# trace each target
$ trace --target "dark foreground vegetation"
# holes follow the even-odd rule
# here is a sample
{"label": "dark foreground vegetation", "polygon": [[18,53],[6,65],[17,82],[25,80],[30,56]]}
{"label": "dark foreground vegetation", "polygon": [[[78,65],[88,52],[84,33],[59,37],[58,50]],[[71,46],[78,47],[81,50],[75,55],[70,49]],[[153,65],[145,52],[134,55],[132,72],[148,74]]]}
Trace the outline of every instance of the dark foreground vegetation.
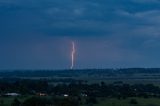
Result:
{"label": "dark foreground vegetation", "polygon": [[[45,80],[40,79],[36,80],[26,79],[17,79],[11,78],[13,79],[6,79],[6,78],[0,80],[0,91],[1,93],[0,106],[6,106],[4,103],[4,98],[10,98],[10,97],[14,98],[8,106],[91,106],[94,104],[98,104],[100,98],[106,100],[104,99],[109,99],[114,98],[118,100],[124,100],[130,98],[147,98],[145,99],[151,98],[155,98],[159,99],[160,97],[160,87],[150,84],[145,85],[143,84],[124,84],[124,83],[120,81],[112,84],[107,84],[104,82],[92,84],[87,84],[89,83],[78,81],[80,82],[75,82],[56,84],[50,84]],[[128,102],[131,104],[138,104],[138,103],[136,99],[132,99]],[[19,95],[5,95],[9,93],[16,93]]]}
{"label": "dark foreground vegetation", "polygon": [[19,93],[23,95],[34,95],[38,93],[43,93],[47,95],[57,96],[61,96],[62,95],[67,94],[71,96],[77,96],[86,95],[90,97],[115,97],[121,99],[121,98],[132,97],[146,97],[144,98],[151,97],[160,97],[160,87],[152,84],[146,84],[148,85],[140,84],[135,84],[131,85],[129,84],[125,84],[122,82],[121,81],[113,83],[114,84],[105,84],[104,82],[92,84],[88,84],[84,82],[84,83],[80,81],[81,82],[72,82],[68,84],[64,83],[60,84],[50,84],[45,80],[38,80],[20,79],[15,79],[11,78],[13,79],[1,79],[0,82],[0,91],[2,96],[6,93],[11,92],[15,92]]}
{"label": "dark foreground vegetation", "polygon": [[0,71],[0,106],[160,106],[160,69],[158,68],[151,69],[135,68],[129,69],[106,69],[100,70],[96,69],[92,70],[74,70],[52,71]]}

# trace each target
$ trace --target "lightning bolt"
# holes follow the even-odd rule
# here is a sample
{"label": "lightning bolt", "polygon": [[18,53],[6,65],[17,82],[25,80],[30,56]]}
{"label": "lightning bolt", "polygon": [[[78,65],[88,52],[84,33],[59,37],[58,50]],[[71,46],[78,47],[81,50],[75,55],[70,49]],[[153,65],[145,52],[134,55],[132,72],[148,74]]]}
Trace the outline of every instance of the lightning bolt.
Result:
{"label": "lightning bolt", "polygon": [[72,45],[71,58],[71,65],[70,69],[73,69],[74,68],[75,58],[76,49],[75,48],[75,44],[72,40]]}

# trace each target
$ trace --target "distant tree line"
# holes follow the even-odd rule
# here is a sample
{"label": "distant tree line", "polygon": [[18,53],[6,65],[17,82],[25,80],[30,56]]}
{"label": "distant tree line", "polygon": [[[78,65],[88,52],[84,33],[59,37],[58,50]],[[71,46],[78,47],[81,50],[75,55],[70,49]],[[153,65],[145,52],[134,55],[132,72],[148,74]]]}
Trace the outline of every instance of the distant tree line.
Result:
{"label": "distant tree line", "polygon": [[0,77],[8,77],[6,78],[13,77],[51,77],[55,76],[60,77],[70,77],[74,76],[74,77],[82,75],[112,75],[110,76],[117,74],[134,74],[145,73],[147,74],[160,73],[160,68],[121,68],[119,69],[88,69],[72,70],[12,70],[14,71],[6,70],[1,70],[0,73]]}
{"label": "distant tree line", "polygon": [[45,93],[49,95],[60,95],[67,94],[71,96],[75,96],[86,95],[90,97],[114,97],[118,98],[137,97],[160,97],[160,87],[156,86],[152,84],[145,84],[147,85],[141,84],[135,84],[131,85],[129,84],[125,84],[122,82],[110,84],[105,84],[104,82],[92,84],[87,84],[89,83],[79,81],[79,82],[74,81],[70,83],[66,84],[67,83],[61,83],[51,84],[46,80],[36,80],[26,79],[24,80],[21,79],[17,80],[0,80],[0,94],[2,95],[8,92],[15,92],[19,93],[23,95],[28,94],[33,95],[39,92]]}

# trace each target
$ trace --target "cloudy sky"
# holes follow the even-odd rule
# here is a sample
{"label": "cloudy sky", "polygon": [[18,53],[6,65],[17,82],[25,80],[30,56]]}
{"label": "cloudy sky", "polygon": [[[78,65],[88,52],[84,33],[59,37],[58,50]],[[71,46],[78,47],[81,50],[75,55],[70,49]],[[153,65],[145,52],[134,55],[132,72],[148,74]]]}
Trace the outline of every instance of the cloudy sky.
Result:
{"label": "cloudy sky", "polygon": [[69,69],[71,62],[71,58],[70,54],[71,48],[71,41],[76,42],[76,57],[75,68],[115,68],[138,67],[160,67],[160,0],[0,0],[0,69]]}

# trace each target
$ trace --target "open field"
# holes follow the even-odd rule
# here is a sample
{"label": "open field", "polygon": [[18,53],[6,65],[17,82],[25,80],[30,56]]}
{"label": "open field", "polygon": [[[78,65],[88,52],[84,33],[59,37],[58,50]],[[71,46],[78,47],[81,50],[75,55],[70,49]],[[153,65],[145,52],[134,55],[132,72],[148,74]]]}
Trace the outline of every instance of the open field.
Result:
{"label": "open field", "polygon": [[0,102],[3,102],[4,105],[2,106],[11,106],[11,105],[15,98],[16,98],[20,101],[22,102],[28,98],[32,96],[21,96],[19,97],[0,97]]}
{"label": "open field", "polygon": [[[134,97],[130,98],[123,99],[109,98],[98,98],[98,103],[93,105],[94,106],[160,106],[160,98],[143,98]],[[4,101],[4,105],[2,106],[11,106],[12,101],[13,103],[14,97],[7,97],[5,98],[0,98],[0,100],[3,100]],[[31,96],[26,97],[28,96],[24,97],[18,97],[18,101],[19,100],[22,102],[26,99],[30,97]],[[138,102],[135,104],[129,103],[133,100],[135,100]],[[83,106],[87,106],[85,105],[80,105]],[[86,105],[89,106],[89,105],[90,104]]]}
{"label": "open field", "polygon": [[[114,98],[102,100],[99,100],[101,101],[97,104],[93,106],[160,106],[160,98],[139,98],[135,97],[137,98],[131,98],[123,99],[119,100]],[[133,99],[137,101],[137,104],[131,104],[130,101],[133,100]]]}
{"label": "open field", "polygon": [[125,83],[132,84],[154,84],[159,86],[160,84],[160,68],[130,68],[128,69],[96,69],[72,70],[57,70],[59,71],[49,70],[32,71],[28,70],[10,71],[0,71],[0,78],[12,78],[31,79],[45,79],[49,81],[51,83],[68,83],[72,82],[74,80],[81,81],[89,83],[99,83],[103,81],[104,82],[107,84],[108,84],[121,81]]}

